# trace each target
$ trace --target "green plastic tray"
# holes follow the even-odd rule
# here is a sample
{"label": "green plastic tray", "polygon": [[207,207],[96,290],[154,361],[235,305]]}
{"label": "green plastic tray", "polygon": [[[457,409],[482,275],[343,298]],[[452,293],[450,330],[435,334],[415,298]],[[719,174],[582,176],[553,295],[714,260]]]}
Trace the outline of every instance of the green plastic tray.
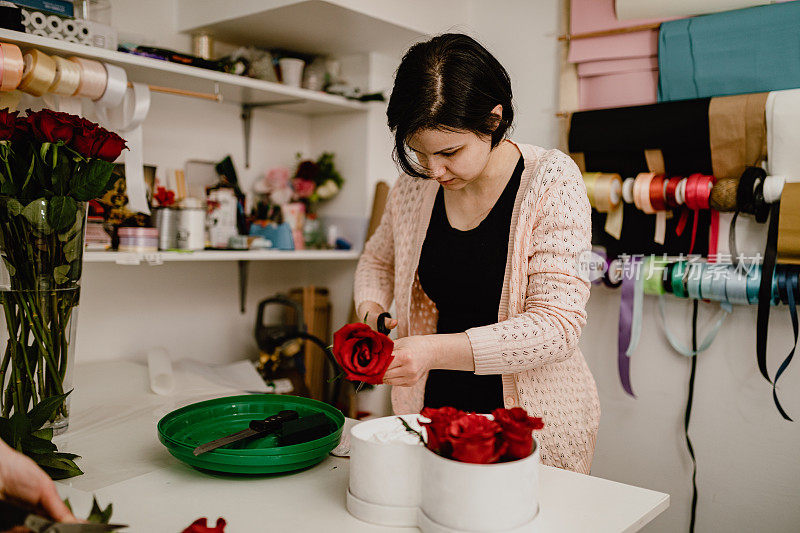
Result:
{"label": "green plastic tray", "polygon": [[[345,417],[338,409],[320,401],[294,396],[270,395],[244,395],[227,397],[195,403],[173,411],[163,417],[157,425],[159,439],[174,457],[194,467],[217,472],[244,474],[268,474],[294,471],[314,465],[320,462],[339,444]],[[262,419],[287,409],[296,410],[301,417],[320,412],[324,413],[332,422],[335,430],[327,436],[309,442],[287,446],[278,446],[276,434],[256,439],[248,439],[195,457],[192,452],[198,445],[247,428],[250,420]]]}

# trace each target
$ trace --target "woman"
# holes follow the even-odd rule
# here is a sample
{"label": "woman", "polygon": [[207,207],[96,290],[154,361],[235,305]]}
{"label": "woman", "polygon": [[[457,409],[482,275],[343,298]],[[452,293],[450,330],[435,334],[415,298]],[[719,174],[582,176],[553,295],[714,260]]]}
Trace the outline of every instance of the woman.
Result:
{"label": "woman", "polygon": [[395,301],[397,318],[386,325],[399,328],[392,362],[385,375],[384,382],[392,385],[392,403],[396,414],[419,412],[422,408],[449,405],[469,411],[487,412],[500,407],[521,407],[545,420],[545,428],[540,434],[542,463],[585,473],[590,471],[600,411],[595,383],[578,346],[590,287],[575,273],[579,254],[590,247],[590,209],[581,175],[574,163],[561,152],[512,142],[504,138],[513,121],[511,82],[507,72],[487,50],[467,35],[445,34],[409,48],[398,69],[387,112],[389,126],[395,136],[395,158],[404,173],[391,191],[382,222],[366,246],[356,271],[355,294],[358,313],[375,329],[377,317]]}

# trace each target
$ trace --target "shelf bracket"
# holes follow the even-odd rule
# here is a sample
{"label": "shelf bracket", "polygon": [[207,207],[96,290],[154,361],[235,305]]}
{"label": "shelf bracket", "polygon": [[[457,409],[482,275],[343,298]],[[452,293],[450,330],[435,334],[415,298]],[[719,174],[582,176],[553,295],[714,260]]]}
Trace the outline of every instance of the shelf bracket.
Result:
{"label": "shelf bracket", "polygon": [[238,263],[239,291],[240,314],[245,314],[246,308],[246,297],[248,273],[248,269],[249,261],[243,260],[239,260]]}
{"label": "shelf bracket", "polygon": [[241,118],[243,123],[244,143],[245,167],[249,169],[250,165],[251,128],[253,110],[259,108],[290,104],[302,103],[306,101],[302,99],[294,99],[292,100],[270,102],[266,102],[246,103],[241,105]]}

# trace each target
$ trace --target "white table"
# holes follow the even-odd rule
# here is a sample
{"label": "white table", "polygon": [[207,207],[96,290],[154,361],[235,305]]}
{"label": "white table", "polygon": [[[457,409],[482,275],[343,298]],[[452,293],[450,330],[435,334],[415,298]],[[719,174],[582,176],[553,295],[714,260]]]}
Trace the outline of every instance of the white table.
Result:
{"label": "white table", "polygon": [[[86,474],[58,483],[60,495],[69,498],[79,516],[86,516],[94,493],[102,506],[113,502],[113,522],[129,524],[132,532],[179,532],[197,518],[206,516],[213,525],[219,515],[227,519],[227,533],[259,531],[299,531],[408,533],[416,529],[383,527],[364,523],[349,515],[344,504],[348,478],[349,460],[330,456],[317,466],[295,474],[258,477],[215,475],[198,471],[174,459],[158,441],[155,424],[166,412],[194,401],[236,393],[222,390],[187,391],[171,396],[158,396],[149,392],[146,367],[132,362],[109,362],[78,365],[69,431],[56,439],[60,450],[82,455],[78,462]],[[636,532],[668,507],[670,495],[543,465],[541,473],[541,532]]]}

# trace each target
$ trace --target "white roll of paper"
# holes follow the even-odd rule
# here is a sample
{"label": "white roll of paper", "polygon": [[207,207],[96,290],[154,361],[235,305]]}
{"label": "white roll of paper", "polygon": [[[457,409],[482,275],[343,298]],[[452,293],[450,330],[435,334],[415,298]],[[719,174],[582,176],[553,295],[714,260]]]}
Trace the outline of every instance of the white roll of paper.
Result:
{"label": "white roll of paper", "polygon": [[63,31],[63,22],[61,18],[55,15],[49,15],[46,19],[46,25],[49,32],[58,34]]}
{"label": "white roll of paper", "polygon": [[33,28],[37,30],[44,30],[46,27],[47,17],[43,13],[36,11],[30,13],[30,23]]}
{"label": "white roll of paper", "polygon": [[154,393],[163,395],[171,393],[175,387],[175,377],[172,373],[172,362],[166,349],[160,347],[147,350],[147,372],[150,377],[150,388]]}
{"label": "white roll of paper", "polygon": [[148,371],[151,389],[155,394],[162,395],[170,394],[173,390],[175,385],[171,359],[166,349],[160,347],[150,349],[147,353]]}
{"label": "white roll of paper", "polygon": [[726,11],[774,3],[769,0],[704,0],[700,2],[696,0],[615,0],[615,7],[617,18],[621,20],[648,18],[660,18],[683,17]]}

